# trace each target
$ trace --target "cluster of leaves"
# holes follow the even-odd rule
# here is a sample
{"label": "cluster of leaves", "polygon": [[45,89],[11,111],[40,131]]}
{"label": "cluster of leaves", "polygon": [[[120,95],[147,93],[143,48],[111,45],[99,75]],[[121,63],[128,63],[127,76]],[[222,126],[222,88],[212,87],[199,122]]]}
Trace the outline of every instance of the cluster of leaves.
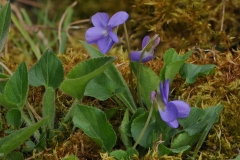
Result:
{"label": "cluster of leaves", "polygon": [[[62,63],[56,55],[49,49],[44,53],[36,64],[28,71],[24,61],[20,64],[14,74],[10,76],[3,73],[0,74],[2,80],[0,83],[1,88],[0,99],[0,104],[8,110],[6,116],[7,123],[12,127],[6,133],[8,135],[0,139],[0,156],[9,159],[13,159],[16,157],[23,157],[20,151],[10,155],[11,152],[25,142],[29,146],[18,149],[22,152],[30,152],[34,150],[40,151],[48,146],[48,142],[55,136],[56,131],[64,131],[63,123],[69,122],[73,122],[74,126],[80,128],[87,135],[93,139],[101,148],[103,152],[108,152],[117,159],[127,159],[139,154],[136,145],[139,144],[143,149],[147,149],[153,146],[159,139],[159,135],[161,135],[160,139],[165,141],[162,143],[157,143],[158,156],[183,152],[187,153],[194,144],[198,142],[192,158],[196,158],[198,152],[210,129],[217,119],[223,107],[220,105],[211,107],[204,110],[193,107],[188,118],[178,120],[183,128],[182,130],[174,129],[166,125],[160,118],[158,111],[153,110],[152,117],[150,93],[157,89],[159,82],[166,79],[172,81],[178,72],[185,79],[187,83],[193,83],[199,75],[206,75],[214,70],[215,65],[208,65],[198,66],[185,63],[192,52],[188,52],[184,55],[178,55],[174,49],[169,49],[164,55],[164,65],[158,77],[152,70],[141,63],[133,62],[133,70],[136,76],[140,95],[139,102],[144,103],[147,109],[142,108],[138,108],[126,83],[113,63],[116,58],[109,56],[105,56],[93,47],[83,42],[82,43],[92,57],[78,64],[64,77],[64,72]],[[117,136],[112,126],[107,120],[106,114],[98,108],[81,104],[82,99],[86,95],[94,97],[97,99],[104,100],[113,97],[119,105],[124,107],[125,114],[119,131],[122,141],[126,147],[126,151],[120,150],[111,151],[116,143]],[[76,99],[61,123],[55,128],[55,89],[59,89],[72,97]],[[27,99],[29,85],[35,87],[44,86],[45,90],[42,107],[43,108],[42,117],[36,122],[37,117],[34,117],[32,112],[33,108],[28,104]],[[10,20],[10,6],[8,2],[0,13],[4,19],[5,25],[0,26],[2,37],[0,41],[4,44],[9,27]],[[145,125],[149,119],[149,122],[142,136],[140,136]],[[28,116],[23,109],[25,105],[28,110]],[[33,134],[34,140],[30,139]],[[22,120],[26,123],[22,125]],[[136,141],[133,146],[133,140]]]}

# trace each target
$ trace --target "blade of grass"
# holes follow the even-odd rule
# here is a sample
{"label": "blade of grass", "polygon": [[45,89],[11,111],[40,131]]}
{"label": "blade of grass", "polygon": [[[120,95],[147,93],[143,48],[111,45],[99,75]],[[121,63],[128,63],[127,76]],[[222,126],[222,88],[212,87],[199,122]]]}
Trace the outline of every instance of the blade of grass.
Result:
{"label": "blade of grass", "polygon": [[71,8],[72,8],[78,3],[76,1],[74,2],[66,9],[61,18],[59,23],[58,32],[59,46],[59,53],[61,53],[62,39],[61,33],[62,27],[62,25],[66,16],[67,16],[67,14]]}
{"label": "blade of grass", "polygon": [[20,23],[17,19],[15,15],[13,13],[12,15],[12,20],[13,22],[16,26],[25,39],[26,39],[30,46],[37,59],[39,60],[41,56],[39,49],[36,47],[36,45],[33,40],[29,35],[28,33]]}
{"label": "blade of grass", "polygon": [[[66,16],[63,26],[63,30],[65,31],[70,23],[71,23],[71,21],[73,13],[73,9],[71,7],[70,9]],[[60,53],[65,53],[66,48],[67,36],[66,32],[62,32],[61,39],[62,37],[62,43],[60,47]]]}

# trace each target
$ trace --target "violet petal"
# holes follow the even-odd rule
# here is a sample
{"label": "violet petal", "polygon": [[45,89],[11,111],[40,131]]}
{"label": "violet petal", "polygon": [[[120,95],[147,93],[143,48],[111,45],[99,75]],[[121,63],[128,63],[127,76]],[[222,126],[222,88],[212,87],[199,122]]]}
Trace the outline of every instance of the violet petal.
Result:
{"label": "violet petal", "polygon": [[139,61],[141,55],[141,51],[134,51],[130,53],[130,57],[132,61],[140,62]]}
{"label": "violet petal", "polygon": [[160,43],[160,39],[161,38],[157,37],[154,42],[153,48],[157,48],[155,47]]}
{"label": "violet petal", "polygon": [[189,105],[185,102],[180,100],[173,100],[175,101],[171,101],[168,103],[173,103],[176,107],[178,112],[177,115],[178,118],[184,118],[188,117],[191,109]]}
{"label": "violet petal", "polygon": [[142,60],[143,63],[147,62],[153,59],[154,57],[154,55],[148,52],[145,52],[143,57]]}
{"label": "violet petal", "polygon": [[177,120],[178,119],[175,120],[170,122],[165,122],[172,128],[178,128],[179,124]]}
{"label": "violet petal", "polygon": [[92,22],[95,27],[107,28],[107,26],[109,18],[108,14],[103,12],[99,12],[97,13],[91,17]]}
{"label": "violet petal", "polygon": [[105,54],[110,50],[114,43],[114,41],[108,36],[105,37],[101,39],[97,42],[99,48],[102,53]]}
{"label": "violet petal", "polygon": [[165,82],[163,81],[164,82],[160,82],[160,90],[162,99],[164,104],[166,104],[168,101],[169,87],[169,81],[166,80]]}
{"label": "violet petal", "polygon": [[[140,51],[134,51],[130,53],[130,57],[132,61],[140,62],[139,61],[140,61],[141,53],[142,55],[142,50]],[[142,61],[143,63],[148,62],[148,61],[153,59],[155,57],[149,52],[145,52],[142,58],[142,59],[141,63]]]}
{"label": "violet petal", "polygon": [[145,47],[150,39],[150,37],[149,36],[145,36],[142,42],[142,49]]}
{"label": "violet petal", "polygon": [[177,112],[178,114],[176,106],[172,103],[168,103],[167,102],[166,107],[164,111],[160,109],[160,106],[159,109],[160,115],[163,121],[167,122],[171,122],[177,119]]}
{"label": "violet petal", "polygon": [[90,28],[86,31],[85,37],[87,42],[87,43],[91,44],[93,43],[97,43],[98,41],[98,40],[102,39],[107,32],[107,31],[102,28],[98,27],[92,27]]}
{"label": "violet petal", "polygon": [[111,39],[115,42],[117,43],[118,41],[118,37],[114,32],[110,31],[108,31],[108,34]]}
{"label": "violet petal", "polygon": [[108,27],[112,28],[121,24],[122,24],[128,19],[129,15],[124,11],[120,11],[120,12],[115,13],[110,19],[108,23]]}

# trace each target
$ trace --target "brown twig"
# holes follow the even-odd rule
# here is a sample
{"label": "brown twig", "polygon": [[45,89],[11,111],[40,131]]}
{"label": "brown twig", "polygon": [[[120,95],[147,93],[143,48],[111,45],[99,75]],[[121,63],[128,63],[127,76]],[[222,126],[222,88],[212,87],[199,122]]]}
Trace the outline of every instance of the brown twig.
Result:
{"label": "brown twig", "polygon": [[220,31],[221,33],[223,30],[224,21],[225,13],[225,0],[222,0],[223,5],[222,14],[221,26]]}

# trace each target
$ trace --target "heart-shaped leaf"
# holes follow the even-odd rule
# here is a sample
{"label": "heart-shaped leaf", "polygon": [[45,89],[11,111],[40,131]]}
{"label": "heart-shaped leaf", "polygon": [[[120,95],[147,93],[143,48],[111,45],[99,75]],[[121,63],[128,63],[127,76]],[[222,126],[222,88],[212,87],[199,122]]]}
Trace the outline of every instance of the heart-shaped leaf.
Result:
{"label": "heart-shaped leaf", "polygon": [[104,152],[108,151],[108,152],[112,149],[116,142],[117,137],[112,127],[107,121],[107,120],[106,116],[104,112],[98,109],[93,107],[76,104],[73,118],[73,122],[75,126],[81,128],[84,132],[87,135],[93,139],[97,144],[101,146]]}
{"label": "heart-shaped leaf", "polygon": [[21,118],[21,114],[20,110],[16,109],[12,109],[8,111],[6,115],[7,123],[13,126],[15,128],[13,129],[18,129],[22,123]]}
{"label": "heart-shaped leaf", "polygon": [[171,148],[177,148],[185,146],[193,146],[199,139],[201,135],[200,134],[196,134],[192,136],[189,136],[187,132],[183,132],[179,134],[178,134],[176,138],[174,138],[171,144]]}
{"label": "heart-shaped leaf", "polygon": [[141,63],[135,62],[133,62],[133,70],[138,79],[138,82],[140,86],[140,92],[143,99],[148,108],[150,108],[152,104],[151,101],[150,96],[151,92],[156,90],[158,88],[160,81],[158,76],[150,68],[146,66]]}
{"label": "heart-shaped leaf", "polygon": [[6,41],[9,30],[11,19],[11,7],[10,2],[11,1],[7,2],[3,8],[1,8],[0,13],[0,23],[1,21],[0,26],[0,52],[1,52],[4,46],[5,42]]}
{"label": "heart-shaped leaf", "polygon": [[130,137],[129,137],[127,132],[128,132],[127,128],[129,123],[129,110],[127,109],[124,114],[124,115],[123,119],[119,128],[120,138],[121,136],[122,141],[126,148],[128,148],[132,147],[132,141]]}
{"label": "heart-shaped leaf", "polygon": [[104,71],[116,58],[114,57],[101,57],[97,58],[93,58],[80,63],[76,66],[68,73],[67,78],[62,83],[60,87],[61,90],[75,98],[79,100],[82,98],[87,84],[90,80],[98,75]]}
{"label": "heart-shaped leaf", "polygon": [[[156,126],[156,120],[152,117],[150,120],[148,125],[140,141],[139,140],[139,145],[140,145],[145,148],[147,148],[152,147],[154,138],[154,133],[155,135],[158,131],[157,136],[159,132],[159,127]],[[142,114],[141,115],[134,119],[131,125],[131,129],[132,137],[136,142],[139,137],[140,133],[141,133],[143,128],[144,128],[145,123],[146,123],[149,112],[146,112]]]}
{"label": "heart-shaped leaf", "polygon": [[14,108],[18,108],[18,105],[16,104],[11,103],[5,99],[5,98],[4,94],[0,93],[0,104],[5,107],[9,109]]}
{"label": "heart-shaped leaf", "polygon": [[[118,90],[118,88],[120,88],[122,92],[121,92],[115,95],[129,108],[129,110],[133,113],[135,113],[137,109],[133,98],[131,94],[127,84],[120,73],[117,69],[113,64],[111,64],[108,69],[105,70],[102,74],[109,79],[108,82],[114,82],[115,88],[112,88],[112,85],[110,85],[111,89],[107,83],[101,84],[99,84],[98,82],[99,86],[95,86],[99,93],[101,92],[103,94],[101,91],[99,91],[101,89],[97,89],[98,88],[100,88],[105,87],[107,91],[112,90]],[[92,46],[83,41],[81,41],[81,42],[92,57],[104,57],[104,55],[102,53]],[[108,91],[105,97],[105,98],[111,96]],[[92,93],[90,96],[97,97],[97,96]],[[96,85],[99,80],[96,80]],[[123,92],[122,90],[123,88]],[[104,93],[106,93],[105,91]]]}
{"label": "heart-shaped leaf", "polygon": [[185,131],[190,135],[188,136],[192,136],[196,134],[202,134],[202,133],[211,120],[216,113],[218,117],[223,107],[220,105],[218,106],[213,106],[208,108],[204,110],[194,107],[192,107],[190,113],[188,117],[183,119],[178,119],[179,122],[182,126],[184,130]]}
{"label": "heart-shaped leaf", "polygon": [[[95,97],[96,98],[102,101],[103,101],[113,96],[121,93],[124,92],[124,87],[120,86],[117,85],[113,80],[109,78],[106,74],[103,73],[99,75],[91,80],[87,85],[85,90],[84,95],[89,96]],[[108,69],[105,70],[109,70],[109,67]]]}
{"label": "heart-shaped leaf", "polygon": [[183,152],[187,152],[189,151],[191,147],[189,146],[185,146],[174,149],[170,149],[163,145],[164,144],[159,144],[158,147],[158,155],[161,156],[166,155],[177,154]]}
{"label": "heart-shaped leaf", "polygon": [[30,69],[29,74],[29,84],[37,87],[43,85],[47,87],[57,88],[63,80],[64,76],[64,74],[63,67],[61,62],[55,54],[49,49],[42,55],[42,56],[38,62]]}
{"label": "heart-shaped leaf", "polygon": [[182,127],[183,125],[184,130],[190,135],[188,136],[192,136],[196,134],[199,134],[206,125],[207,124],[204,120],[206,113],[205,111],[199,108],[193,107],[191,107],[191,110],[188,117],[186,118],[180,119],[178,120],[181,125]]}
{"label": "heart-shaped leaf", "polygon": [[213,124],[217,121],[220,114],[223,108],[222,104],[217,106],[213,106],[209,108],[205,109],[206,113],[206,118],[204,120],[206,123],[207,124],[198,142],[194,151],[193,156],[193,157],[191,158],[196,159],[197,154],[206,138]]}
{"label": "heart-shaped leaf", "polygon": [[6,155],[8,154],[16,148],[18,147],[30,137],[39,127],[45,123],[47,119],[42,119],[42,120],[35,124],[34,124],[31,126],[18,130],[11,134],[5,137],[0,139],[0,153]]}
{"label": "heart-shaped leaf", "polygon": [[23,153],[19,152],[11,152],[11,154],[8,154],[6,157],[7,160],[24,160]]}
{"label": "heart-shaped leaf", "polygon": [[177,52],[172,48],[165,52],[163,57],[164,61],[164,65],[162,69],[161,70],[160,75],[160,79],[163,81],[167,79],[170,79],[170,82],[172,82],[174,78],[184,64],[187,59],[191,55],[192,51],[187,52],[185,55],[181,55],[177,54]]}
{"label": "heart-shaped leaf", "polygon": [[187,63],[183,65],[180,71],[180,74],[182,78],[186,79],[186,82],[189,84],[191,84],[195,82],[197,78],[198,77],[203,75],[207,75],[214,72],[214,69],[216,65],[211,64],[203,65],[198,65]]}
{"label": "heart-shaped leaf", "polygon": [[23,106],[26,100],[28,91],[28,75],[27,68],[25,62],[22,62],[19,66],[15,72],[10,78],[7,83],[5,87],[4,96],[4,97],[8,103],[13,103],[13,104],[18,106],[19,108]]}

